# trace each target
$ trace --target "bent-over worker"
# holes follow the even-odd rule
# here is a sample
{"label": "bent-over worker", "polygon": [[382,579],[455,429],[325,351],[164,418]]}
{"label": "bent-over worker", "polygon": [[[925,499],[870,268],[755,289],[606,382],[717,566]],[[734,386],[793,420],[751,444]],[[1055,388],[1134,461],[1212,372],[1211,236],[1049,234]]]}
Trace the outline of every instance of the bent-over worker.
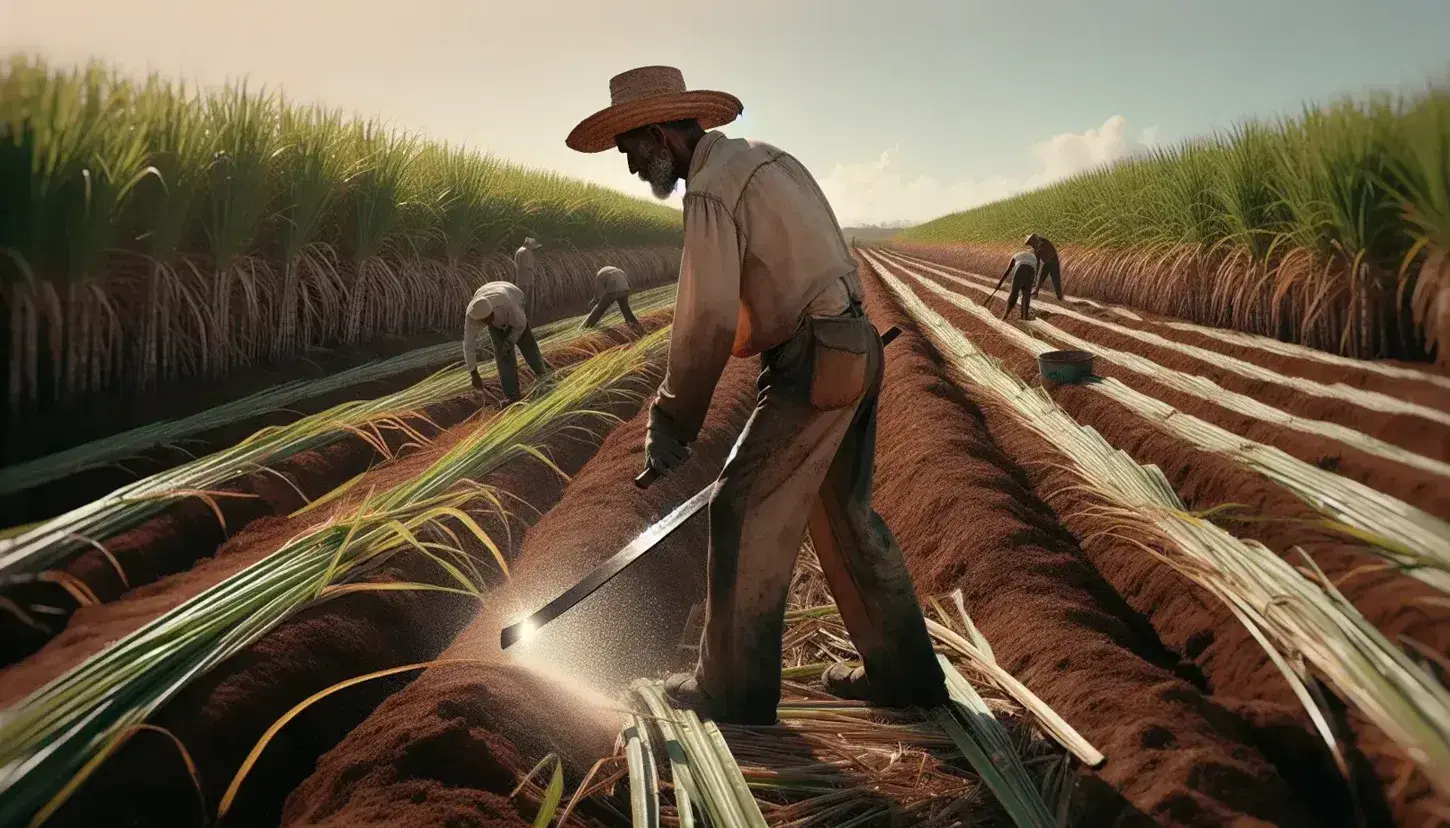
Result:
{"label": "bent-over worker", "polygon": [[477,339],[480,328],[487,327],[492,339],[495,363],[503,392],[511,403],[520,399],[517,363],[515,352],[516,345],[538,380],[548,379],[551,370],[544,360],[523,308],[524,295],[518,286],[506,281],[488,282],[476,291],[466,308],[463,343],[465,368],[469,371],[473,388],[482,390],[483,384],[477,369]]}
{"label": "bent-over worker", "polygon": [[626,275],[619,267],[605,266],[596,273],[597,290],[593,308],[581,327],[593,328],[607,311],[610,304],[617,304],[626,323],[637,333],[643,333],[643,327],[633,313],[628,303],[629,287]]}
{"label": "bent-over worker", "polygon": [[1011,277],[1011,290],[1002,319],[1008,318],[1020,295],[1022,303],[1022,317],[1025,321],[1030,318],[1030,302],[1033,291],[1035,277],[1040,263],[1035,253],[1030,250],[1024,250],[1014,254],[993,292],[999,290],[1007,279]]}
{"label": "bent-over worker", "polygon": [[612,105],[579,123],[565,142],[573,149],[594,153],[618,147],[629,166],[663,200],[683,178],[684,245],[666,375],[651,406],[645,450],[647,466],[663,473],[683,462],[699,432],[727,359],[760,355],[757,405],[721,472],[709,504],[709,578],[706,619],[697,668],[665,682],[672,698],[722,722],[773,724],[780,697],[783,616],[797,552],[807,528],[864,669],[835,665],[822,676],[828,692],[885,706],[937,705],[948,699],[944,682],[900,548],[871,503],[877,401],[883,382],[883,343],[864,312],[857,268],[829,202],[802,163],[774,146],[712,131],[738,117],[742,104],[728,93],[687,90],[679,69],[654,66],[627,71],[610,79]]}
{"label": "bent-over worker", "polygon": [[524,294],[525,302],[524,308],[526,313],[532,315],[535,311],[535,282],[536,260],[534,251],[542,245],[533,237],[527,237],[514,255],[515,273],[515,278],[514,282]]}
{"label": "bent-over worker", "polygon": [[1035,296],[1050,276],[1056,296],[1059,301],[1064,299],[1061,283],[1061,267],[1058,253],[1054,245],[1048,239],[1034,232],[1026,238],[1024,244],[1033,250],[1040,263],[1038,280],[1032,294]]}

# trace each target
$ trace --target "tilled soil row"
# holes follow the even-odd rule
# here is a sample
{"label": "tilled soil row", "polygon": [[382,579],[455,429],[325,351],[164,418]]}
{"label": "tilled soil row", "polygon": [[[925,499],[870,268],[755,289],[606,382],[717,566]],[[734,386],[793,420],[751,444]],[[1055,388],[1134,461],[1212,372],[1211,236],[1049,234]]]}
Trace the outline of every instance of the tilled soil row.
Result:
{"label": "tilled soil row", "polygon": [[[1450,427],[1412,414],[1383,412],[1339,400],[1308,395],[1282,383],[1249,378],[1216,364],[1053,311],[1035,302],[1033,317],[1098,345],[1149,359],[1167,369],[1207,378],[1226,390],[1241,394],[1296,416],[1341,425],[1435,460],[1450,460]],[[1272,443],[1308,461],[1338,471],[1348,461],[1367,461],[1384,473],[1370,475],[1357,465],[1357,474],[1341,471],[1348,476],[1366,475],[1377,482],[1370,484],[1412,503],[1416,498],[1428,504],[1425,508],[1443,516],[1450,514],[1450,483],[1445,477],[1363,453],[1344,444],[1315,437],[1224,410],[1224,415],[1255,429],[1254,439]],[[912,265],[911,270],[978,304],[985,303],[999,318],[1006,309],[1007,294],[1000,292],[990,299],[937,273]],[[1127,384],[1150,384],[1154,397],[1161,393],[1197,399],[1161,386],[1137,373],[1120,368],[1118,377]],[[1178,332],[1165,328],[1151,330],[1167,339],[1177,339]],[[1110,321],[1131,328],[1133,323],[1115,318]],[[1108,360],[1099,358],[1094,365],[1112,366]],[[1051,337],[1033,332],[1038,337],[1055,344]],[[1263,440],[1257,434],[1274,435],[1274,440]]]}
{"label": "tilled soil row", "polygon": [[[1379,568],[1380,560],[1356,545],[1297,521],[1315,516],[1298,498],[1230,458],[1198,450],[1084,386],[1063,386],[1052,391],[1055,401],[1078,421],[1099,431],[1113,445],[1143,464],[1158,464],[1189,508],[1201,510],[1228,503],[1248,504],[1252,519],[1236,523],[1218,516],[1214,520],[1239,536],[1259,540],[1294,563],[1293,548],[1301,548],[1313,557],[1357,608],[1393,641],[1408,637],[1441,653],[1450,651],[1450,611],[1439,592],[1415,579]],[[1257,724],[1260,735],[1279,744],[1266,749],[1286,778],[1303,777],[1298,787],[1312,804],[1326,806],[1325,819],[1348,813],[1349,802],[1330,803],[1342,783],[1317,771],[1329,768],[1327,753],[1310,731],[1309,724],[1289,686],[1260,647],[1223,604],[1144,552],[1094,542],[1083,547],[1086,559],[1130,606],[1149,620],[1163,645],[1202,675],[1201,687],[1224,706],[1239,710]],[[1111,527],[1081,514],[1090,503],[1071,488],[1078,481],[1051,466],[1061,459],[1035,436],[1012,445],[993,419],[992,432],[1037,481],[1035,487],[1079,539]],[[1026,383],[1038,384],[1036,360],[979,320],[915,285],[916,296]],[[1367,808],[1385,811],[1385,793],[1404,770],[1403,757],[1383,750],[1383,735],[1351,709],[1347,716],[1381,784],[1364,790]],[[1434,805],[1428,785],[1418,773],[1392,806],[1401,817]],[[1192,407],[1185,401],[1180,410],[1210,420],[1212,405],[1200,400]],[[1111,365],[1095,369],[1113,377]]]}
{"label": "tilled soil row", "polygon": [[[1109,758],[1099,772],[1084,771],[1073,809],[1085,825],[1223,825],[1258,819],[1274,825],[1331,825],[1310,819],[1313,801],[1288,768],[1278,767],[1265,749],[1267,740],[1237,712],[1205,697],[1195,671],[1161,643],[1147,619],[1118,595],[1060,521],[1061,510],[1043,500],[1043,479],[1013,459],[1032,438],[1008,416],[983,407],[949,380],[937,351],[868,272],[863,272],[870,312],[879,326],[899,325],[904,332],[888,351],[886,391],[881,408],[876,504],[907,554],[919,595],[962,589],[968,612],[992,645],[1002,665],[1030,687]],[[1123,544],[1114,544],[1110,555],[1141,555]]]}
{"label": "tilled soil row", "polygon": [[[64,825],[127,824],[169,824],[183,807],[211,815],[246,755],[273,722],[307,697],[352,677],[435,658],[477,612],[478,604],[468,597],[428,590],[353,593],[312,606],[281,624],[253,645],[192,683],[151,719],[185,744],[201,778],[201,802],[173,743],[152,731],[137,735],[47,824]],[[285,798],[313,771],[316,760],[340,741],[390,695],[406,687],[419,673],[409,672],[349,687],[312,706],[282,729],[252,769],[224,823],[234,825],[278,824]],[[506,519],[481,503],[468,510],[512,562],[517,558],[526,529],[563,496],[567,482],[535,457],[523,456],[480,481],[508,494]],[[150,619],[135,617],[143,610],[162,611],[218,580],[220,572],[198,570],[157,584],[134,611],[117,617],[114,630],[92,630],[94,640],[113,638]],[[228,544],[226,572],[264,556],[302,529],[301,522],[278,519]],[[566,475],[580,471],[606,438],[609,427],[599,423],[588,436],[578,431],[563,434],[541,448]],[[361,485],[383,488],[401,483],[423,469],[476,424],[466,422],[445,435],[428,450],[375,471]],[[396,582],[449,585],[449,578],[429,558],[403,551],[363,581],[373,583]],[[486,572],[497,569],[490,552],[457,524],[451,529]],[[598,409],[626,420],[638,411],[642,401],[620,398]],[[658,369],[639,380],[659,379]]]}
{"label": "tilled soil row", "polygon": [[[1295,546],[1308,551],[1357,607],[1389,637],[1408,636],[1441,652],[1450,652],[1450,610],[1439,591],[1416,579],[1383,570],[1382,560],[1347,538],[1312,525],[1323,517],[1285,489],[1229,457],[1199,450],[1085,386],[1064,386],[1053,391],[1054,399],[1079,422],[1093,427],[1140,463],[1160,466],[1190,509],[1204,510],[1225,504],[1244,504],[1237,522],[1232,515],[1216,515],[1216,521],[1231,528],[1235,534],[1260,541],[1291,560]],[[919,297],[970,339],[1028,384],[1040,384],[1036,358],[967,312],[907,281]],[[1245,420],[1206,401],[1173,391],[1110,364],[1095,362],[1094,370],[1098,375],[1115,378],[1180,410],[1240,434],[1250,427]],[[1398,466],[1361,455],[1352,464],[1368,474],[1387,479]],[[1298,433],[1280,434],[1286,452],[1292,445],[1311,455],[1314,443]],[[1353,572],[1354,578],[1338,581]]]}
{"label": "tilled soil row", "polygon": [[[388,459],[372,442],[360,436],[347,433],[328,445],[297,454],[273,466],[222,485],[209,503],[195,497],[182,499],[145,523],[104,541],[105,553],[95,549],[85,551],[59,568],[90,588],[102,603],[79,608],[71,595],[54,583],[41,583],[14,587],[2,594],[22,607],[40,605],[52,609],[42,616],[45,629],[23,624],[14,614],[0,612],[0,665],[14,664],[39,650],[55,637],[67,638],[79,618],[95,613],[108,616],[105,606],[126,594],[147,594],[144,588],[165,577],[185,572],[259,520],[283,517]],[[495,379],[484,387],[489,404],[481,408],[478,398],[468,394],[432,405],[408,419],[408,425],[437,445],[454,428],[504,399]],[[553,367],[575,364],[596,351],[634,338],[623,325],[592,333],[549,350],[545,357]],[[411,437],[396,429],[381,429],[376,436],[384,440],[395,463],[415,452]],[[660,311],[639,320],[650,331],[668,325],[672,311]],[[127,574],[123,582],[116,565]]]}
{"label": "tilled soil row", "polygon": [[[949,383],[916,329],[873,288],[870,304],[878,327],[902,323],[908,332],[888,350],[887,384],[881,411],[877,504],[906,549],[922,593],[963,587],[970,610],[1007,665],[1112,758],[1081,787],[1079,812],[1102,824],[1215,824],[1256,819],[1283,825],[1318,824],[1303,816],[1310,808],[1257,746],[1258,733],[1238,715],[1207,700],[1139,617],[1082,560],[1074,540],[1033,493],[1025,475],[994,445],[979,411]],[[437,823],[467,807],[486,812],[513,783],[513,777],[486,780],[457,768],[493,768],[509,754],[496,743],[500,734],[520,752],[519,768],[550,751],[563,754],[574,778],[603,753],[614,721],[598,722],[585,714],[589,703],[560,691],[507,715],[498,710],[541,682],[522,666],[579,676],[609,695],[631,676],[649,674],[650,657],[634,654],[629,665],[615,665],[616,657],[654,649],[663,662],[674,638],[637,620],[681,613],[696,593],[703,564],[703,522],[691,521],[657,555],[675,563],[639,574],[637,587],[583,606],[521,649],[519,668],[437,667],[391,700],[319,764],[319,771],[289,800],[286,825]],[[616,470],[607,444],[553,512],[530,531],[520,562],[521,577],[511,586],[528,595],[512,606],[529,610],[563,588],[647,523],[641,515],[624,531],[599,530],[592,518],[636,470],[643,417]],[[464,633],[446,655],[500,657],[495,641],[511,605],[499,600]],[[589,725],[561,733],[549,711],[553,704]],[[702,474],[655,508],[656,516],[709,479]],[[754,365],[736,362],[729,370],[746,393]],[[546,558],[525,571],[536,547]],[[667,613],[649,605],[670,599]],[[610,441],[631,439],[624,427]],[[681,561],[676,549],[695,550]],[[419,774],[422,761],[437,763]],[[436,750],[446,742],[458,752]]]}
{"label": "tilled soil row", "polygon": [[498,591],[442,656],[477,660],[477,665],[434,666],[382,705],[318,764],[316,772],[288,799],[283,826],[415,826],[449,824],[518,825],[531,817],[501,799],[534,762],[551,751],[563,758],[567,785],[574,786],[594,762],[610,753],[621,720],[610,709],[615,694],[628,679],[686,665],[691,657],[676,646],[689,607],[703,598],[708,520],[703,512],[683,524],[635,567],[506,655],[499,650],[499,630],[518,610],[531,611],[566,588],[716,477],[753,405],[756,364],[742,359],[728,366],[690,461],[642,491],[629,482],[643,467],[642,449],[647,412],[615,430],[585,468],[574,477],[558,505],[526,533],[512,582]]}
{"label": "tilled soil row", "polygon": [[[1327,383],[1342,383],[1360,389],[1377,391],[1406,400],[1450,411],[1450,389],[1418,380],[1387,376],[1367,368],[1360,368],[1271,352],[1264,349],[1227,342],[1198,332],[1173,329],[1162,323],[1184,321],[1177,318],[1161,315],[1135,306],[1128,308],[1144,319],[1140,324],[1114,314],[1106,317],[1115,323],[1152,332],[1171,339],[1222,353],[1269,368],[1281,373]],[[997,279],[1015,248],[998,245],[895,245],[898,252]],[[1083,288],[1074,281],[1072,251],[1063,251],[1063,288],[1070,301]],[[1382,360],[1381,364],[1410,369],[1427,374],[1445,376],[1444,371],[1431,364]],[[1089,309],[1072,303],[1073,309],[1086,313]]]}

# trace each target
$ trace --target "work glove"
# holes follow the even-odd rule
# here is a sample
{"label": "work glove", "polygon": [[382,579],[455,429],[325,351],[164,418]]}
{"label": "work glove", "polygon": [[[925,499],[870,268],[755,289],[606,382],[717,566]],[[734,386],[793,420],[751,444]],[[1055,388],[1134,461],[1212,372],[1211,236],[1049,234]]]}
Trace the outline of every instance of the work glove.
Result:
{"label": "work glove", "polygon": [[470,370],[471,384],[475,390],[482,391],[484,387],[481,377],[477,369]]}
{"label": "work glove", "polygon": [[645,445],[646,466],[662,474],[682,464],[688,458],[689,450],[685,443],[672,433],[673,423],[665,413],[652,404],[650,411],[649,422]]}

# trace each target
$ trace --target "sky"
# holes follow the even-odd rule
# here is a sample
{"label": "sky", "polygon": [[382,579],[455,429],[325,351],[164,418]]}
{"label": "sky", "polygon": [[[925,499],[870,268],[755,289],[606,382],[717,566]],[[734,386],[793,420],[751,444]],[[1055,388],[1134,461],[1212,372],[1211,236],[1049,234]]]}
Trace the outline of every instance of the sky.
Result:
{"label": "sky", "polygon": [[577,121],[608,104],[608,77],[639,65],[679,66],[689,87],[730,91],[742,99],[745,114],[723,132],[770,142],[799,158],[816,175],[843,224],[915,222],[1005,197],[1149,146],[1213,132],[1246,118],[1293,114],[1305,103],[1378,89],[1413,91],[1450,76],[1450,0],[732,0],[728,3],[568,0],[246,0],[0,0],[0,52],[34,52],[58,64],[100,58],[134,73],[152,71],[209,85],[245,77],[251,86],[281,87],[291,98],[383,118],[399,127],[650,198],[616,151],[585,156],[565,148],[564,138]]}

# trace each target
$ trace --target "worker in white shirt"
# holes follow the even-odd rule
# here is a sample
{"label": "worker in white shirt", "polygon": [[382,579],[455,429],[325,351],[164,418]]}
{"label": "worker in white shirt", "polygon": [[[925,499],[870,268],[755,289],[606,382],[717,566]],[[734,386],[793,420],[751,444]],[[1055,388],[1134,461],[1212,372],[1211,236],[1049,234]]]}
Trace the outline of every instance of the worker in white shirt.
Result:
{"label": "worker in white shirt", "polygon": [[510,403],[520,400],[518,373],[515,351],[516,345],[538,381],[550,377],[550,369],[543,358],[524,311],[525,296],[518,286],[506,281],[494,281],[486,284],[477,290],[467,306],[464,328],[464,361],[474,388],[481,390],[484,385],[477,369],[477,339],[480,329],[487,327],[493,342],[494,356],[501,387]]}
{"label": "worker in white shirt", "polygon": [[1030,319],[1030,303],[1036,277],[1039,271],[1040,261],[1036,253],[1030,249],[1020,251],[1013,256],[994,290],[1000,290],[1004,283],[1011,277],[1011,289],[1003,319],[1008,318],[1020,295],[1022,306],[1022,318],[1026,320]]}

